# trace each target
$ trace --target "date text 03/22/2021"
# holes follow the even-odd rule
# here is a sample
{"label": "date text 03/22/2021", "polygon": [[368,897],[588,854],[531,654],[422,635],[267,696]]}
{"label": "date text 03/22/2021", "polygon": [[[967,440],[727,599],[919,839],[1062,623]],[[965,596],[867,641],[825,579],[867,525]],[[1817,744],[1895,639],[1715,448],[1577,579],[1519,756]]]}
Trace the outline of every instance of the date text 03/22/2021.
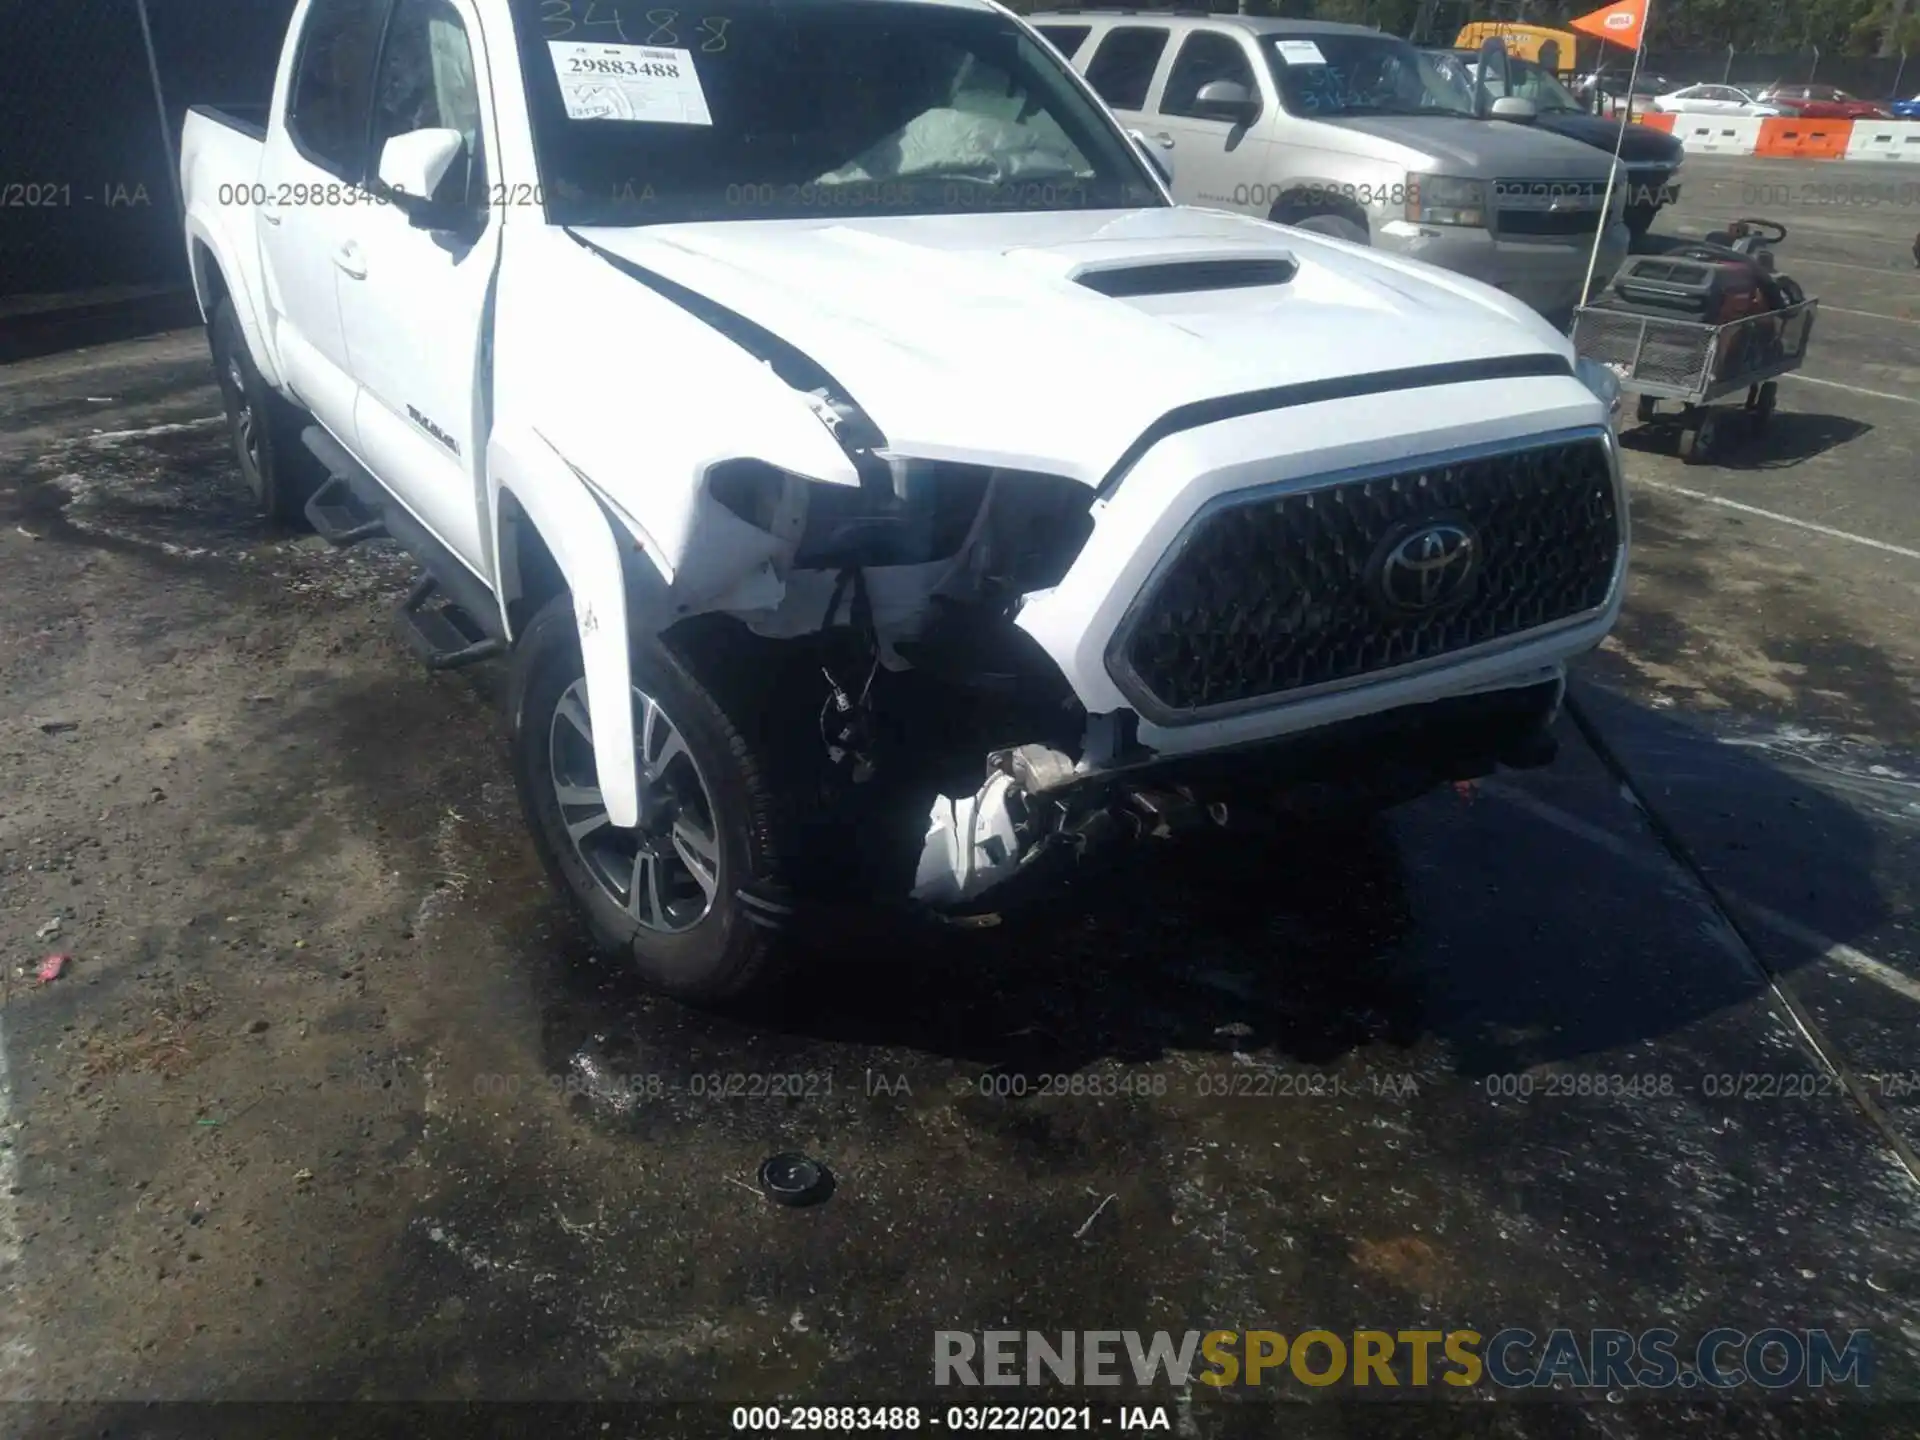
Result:
{"label": "date text 03/22/2021", "polygon": [[1105,1431],[1171,1431],[1174,1423],[1165,1405],[1006,1405],[909,1406],[735,1406],[730,1425],[734,1432],[762,1434],[813,1434],[873,1432],[890,1435],[932,1432],[1091,1433]]}

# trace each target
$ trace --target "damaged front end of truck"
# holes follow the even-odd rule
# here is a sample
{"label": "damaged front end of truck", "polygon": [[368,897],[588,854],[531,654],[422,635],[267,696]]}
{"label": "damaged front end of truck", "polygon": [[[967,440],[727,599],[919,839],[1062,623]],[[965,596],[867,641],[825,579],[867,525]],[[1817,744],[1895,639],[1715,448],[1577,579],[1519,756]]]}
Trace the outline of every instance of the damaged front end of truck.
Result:
{"label": "damaged front end of truck", "polygon": [[[1617,608],[1626,531],[1613,433],[1566,358],[1504,330],[1510,354],[1445,356],[1331,385],[1320,379],[1166,406],[1148,423],[1110,422],[1095,445],[1067,435],[1054,456],[1032,441],[1034,407],[1015,404],[895,440],[824,363],[694,286],[576,236],[581,246],[700,326],[830,438],[837,465],[800,470],[728,449],[719,436],[670,524],[664,488],[608,490],[601,497],[660,566],[665,588],[652,613],[691,663],[725,680],[795,806],[790,872],[807,892],[911,899],[948,912],[996,904],[1120,848],[1186,833],[1265,825],[1303,811],[1394,804],[1445,781],[1548,760],[1566,656],[1599,641]],[[1264,237],[1258,255],[1184,238],[1184,265],[1149,252],[1129,267],[1064,267],[1058,278],[1111,293],[1205,295],[1204,269],[1261,263],[1295,278],[1299,260]],[[1365,417],[1373,424],[1330,444],[1326,425]]]}

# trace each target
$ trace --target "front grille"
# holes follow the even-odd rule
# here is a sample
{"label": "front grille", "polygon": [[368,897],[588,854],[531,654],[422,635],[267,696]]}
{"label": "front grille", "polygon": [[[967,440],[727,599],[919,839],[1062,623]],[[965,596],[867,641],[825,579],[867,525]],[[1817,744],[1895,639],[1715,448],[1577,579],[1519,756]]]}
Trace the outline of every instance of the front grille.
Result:
{"label": "front grille", "polygon": [[1493,200],[1498,231],[1515,236],[1555,237],[1590,236],[1598,229],[1606,200],[1605,182],[1542,181],[1507,179],[1494,181]]}
{"label": "front grille", "polygon": [[1497,225],[1500,233],[1513,236],[1550,237],[1591,236],[1599,229],[1600,212],[1591,210],[1552,212],[1525,210],[1500,210],[1497,215]]}
{"label": "front grille", "polygon": [[[1469,456],[1277,494],[1255,492],[1197,516],[1122,625],[1108,659],[1116,682],[1147,718],[1167,724],[1196,719],[1223,707],[1240,708],[1434,659],[1573,619],[1606,604],[1623,539],[1608,451],[1600,436],[1586,435],[1514,452]],[[1475,536],[1478,575],[1447,606],[1426,611],[1392,607],[1380,583],[1381,558],[1430,523]]]}

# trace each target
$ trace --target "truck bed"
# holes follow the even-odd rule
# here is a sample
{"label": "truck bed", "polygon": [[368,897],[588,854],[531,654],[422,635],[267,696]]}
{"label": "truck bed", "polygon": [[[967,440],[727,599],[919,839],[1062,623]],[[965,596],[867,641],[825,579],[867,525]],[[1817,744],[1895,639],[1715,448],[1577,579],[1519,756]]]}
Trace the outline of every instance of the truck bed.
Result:
{"label": "truck bed", "polygon": [[229,106],[193,105],[185,117],[180,150],[181,191],[187,210],[187,235],[197,295],[206,310],[213,304],[212,276],[224,281],[256,359],[271,384],[277,382],[277,367],[265,325],[257,222],[260,178],[265,153],[267,106]]}
{"label": "truck bed", "polygon": [[190,107],[190,115],[197,115],[264,144],[270,105],[263,104],[232,104],[217,106],[206,104],[197,104]]}

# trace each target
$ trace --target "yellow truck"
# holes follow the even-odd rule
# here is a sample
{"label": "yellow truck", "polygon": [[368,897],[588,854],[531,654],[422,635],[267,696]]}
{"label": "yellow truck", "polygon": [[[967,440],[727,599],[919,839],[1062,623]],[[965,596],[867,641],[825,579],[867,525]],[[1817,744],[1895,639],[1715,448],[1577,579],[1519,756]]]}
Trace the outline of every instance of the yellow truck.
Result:
{"label": "yellow truck", "polygon": [[1455,49],[1476,49],[1490,38],[1501,38],[1510,54],[1520,59],[1532,61],[1557,74],[1570,74],[1574,72],[1577,37],[1574,32],[1512,21],[1475,21],[1463,27],[1453,43]]}

